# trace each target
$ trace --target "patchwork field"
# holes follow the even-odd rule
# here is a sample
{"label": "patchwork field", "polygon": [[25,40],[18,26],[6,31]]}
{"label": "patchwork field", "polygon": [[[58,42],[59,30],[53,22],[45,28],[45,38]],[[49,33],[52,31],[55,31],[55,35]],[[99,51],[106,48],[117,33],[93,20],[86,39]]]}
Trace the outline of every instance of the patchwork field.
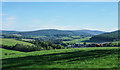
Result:
{"label": "patchwork field", "polygon": [[[8,69],[10,70],[12,68],[117,68],[118,66],[118,48],[116,47],[96,47],[92,48],[77,48],[67,49],[51,50],[47,50],[32,52],[22,52],[10,50],[8,50],[0,48],[0,50],[2,50],[3,69]],[[13,54],[10,53],[15,53]],[[5,55],[6,54],[8,55]]]}

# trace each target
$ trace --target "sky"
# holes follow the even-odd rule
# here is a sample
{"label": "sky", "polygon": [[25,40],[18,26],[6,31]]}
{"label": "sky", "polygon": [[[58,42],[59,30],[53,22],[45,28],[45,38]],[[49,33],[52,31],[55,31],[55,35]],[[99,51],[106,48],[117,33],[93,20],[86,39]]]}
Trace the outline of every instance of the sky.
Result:
{"label": "sky", "polygon": [[68,30],[78,30],[87,29],[91,30],[108,31],[114,31],[118,29],[118,3],[116,2],[3,2],[2,5],[2,14],[1,13],[0,15],[2,15],[2,26],[2,30],[8,30],[25,31],[31,31],[43,29],[51,29]]}
{"label": "sky", "polygon": [[120,0],[1,0],[4,2],[118,2]]}

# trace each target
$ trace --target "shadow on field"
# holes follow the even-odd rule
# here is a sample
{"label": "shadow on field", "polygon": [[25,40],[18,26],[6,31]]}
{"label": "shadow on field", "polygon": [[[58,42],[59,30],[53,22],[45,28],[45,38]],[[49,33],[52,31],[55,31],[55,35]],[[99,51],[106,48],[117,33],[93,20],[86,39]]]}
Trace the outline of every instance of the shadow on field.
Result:
{"label": "shadow on field", "polygon": [[[103,57],[111,54],[118,54],[118,50],[116,49],[112,49],[110,50],[98,50],[84,51],[84,50],[72,52],[60,53],[47,54],[45,55],[33,56],[21,57],[17,58],[3,59],[3,69],[14,68],[22,67],[26,66],[35,65],[39,65],[41,67],[44,65],[48,65],[57,64],[59,63],[53,61],[64,60],[68,60],[65,62],[58,62],[62,64],[63,63],[68,63],[68,64],[74,61],[78,61],[89,60],[95,58]],[[76,59],[73,59],[74,58]]]}

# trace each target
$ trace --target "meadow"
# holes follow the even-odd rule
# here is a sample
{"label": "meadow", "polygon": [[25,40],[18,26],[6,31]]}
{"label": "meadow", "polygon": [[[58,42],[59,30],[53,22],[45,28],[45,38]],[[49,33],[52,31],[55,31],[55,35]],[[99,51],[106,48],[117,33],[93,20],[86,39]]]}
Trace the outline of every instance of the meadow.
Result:
{"label": "meadow", "polygon": [[[118,68],[118,63],[119,65],[118,58],[118,47],[86,47],[82,48],[71,48],[61,49],[45,50],[29,52],[23,52],[12,50],[5,49],[1,48],[0,49],[2,52],[2,58],[1,57],[0,59],[2,59],[2,66],[3,69],[12,70],[16,70],[18,68],[26,68],[30,69],[30,68],[34,69],[45,68],[77,68],[116,68],[114,69]],[[0,44],[11,46],[15,46],[14,45],[19,43],[20,44],[30,45],[34,45],[34,44],[26,42],[13,39],[7,39],[3,38],[1,43]],[[87,37],[83,39],[74,39],[71,41],[68,42],[73,42],[77,43],[81,42],[90,38],[91,37]],[[68,39],[67,37],[63,37],[63,39]]]}
{"label": "meadow", "polygon": [[[22,52],[11,50],[4,49],[0,48],[1,51],[2,49],[2,57],[3,65],[3,69],[9,69],[9,70],[13,68],[118,68],[118,48],[116,47],[94,47],[92,48],[79,48],[63,49],[50,50],[46,50],[31,52]],[[16,53],[11,55],[10,54],[10,53]],[[7,55],[4,54],[7,53]]]}
{"label": "meadow", "polygon": [[117,24],[118,17],[116,13],[117,10],[118,12],[118,8],[117,8],[119,3],[116,1],[105,0],[108,2],[102,0],[98,2],[88,0],[87,1],[82,0],[82,2],[78,0],[74,1],[75,0],[66,1],[68,0],[62,1],[46,0],[45,2],[41,1],[42,2],[29,2],[29,0],[26,0],[28,2],[22,2],[25,1],[25,0],[21,0],[21,2],[12,2],[4,1],[2,5],[2,11],[1,16],[3,16],[2,23],[5,23],[1,26],[3,27],[0,31],[0,60],[2,60],[2,65],[0,62],[0,67],[2,66],[2,70],[50,70],[67,70],[99,70],[103,70],[105,67],[108,70],[120,70],[119,64],[119,53],[120,41],[119,37],[120,33],[120,30],[116,28]]}
{"label": "meadow", "polygon": [[2,42],[0,42],[0,44],[11,46],[13,46],[17,44],[21,44],[30,45],[32,45],[30,46],[35,45],[27,42],[25,42],[13,39],[1,38],[3,39],[0,39]]}
{"label": "meadow", "polygon": [[[91,37],[87,37],[79,39],[74,39],[71,41],[63,41],[63,43],[73,43],[80,44],[78,43],[82,44],[85,43],[83,41],[89,40]],[[86,42],[88,44],[90,44],[90,42]],[[76,35],[75,37],[77,37]]]}

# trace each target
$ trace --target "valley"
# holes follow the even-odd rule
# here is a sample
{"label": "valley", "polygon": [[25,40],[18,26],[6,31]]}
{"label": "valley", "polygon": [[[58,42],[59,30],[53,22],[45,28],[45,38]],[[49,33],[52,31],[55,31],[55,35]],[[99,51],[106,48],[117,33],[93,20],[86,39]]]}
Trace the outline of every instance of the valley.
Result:
{"label": "valley", "polygon": [[[17,32],[17,34],[15,31],[7,32],[3,32],[1,36],[3,38],[1,39],[0,39],[2,42],[0,43],[2,47],[1,46],[0,50],[2,50],[2,58],[3,69],[9,69],[16,68],[14,69],[29,68],[117,68],[118,62],[115,60],[118,60],[118,52],[119,40],[117,40],[115,37],[114,39],[114,40],[107,41],[104,39],[100,39],[104,41],[99,41],[99,38],[98,38],[94,38],[98,36],[103,38],[104,34],[106,35],[106,33],[100,34],[102,33],[96,35],[96,34],[78,35],[77,33],[70,35],[65,32],[63,33],[65,34],[59,34],[59,32],[54,33],[56,34],[51,34],[51,30],[47,30],[48,34],[47,33],[44,35],[38,35],[39,33],[43,33],[44,30],[38,32],[37,35],[32,32],[21,34]],[[116,31],[113,37],[114,37],[118,36],[117,35]],[[107,33],[107,34],[111,34],[112,33]],[[112,34],[114,33],[113,31]],[[108,35],[107,36],[109,39]],[[95,40],[92,39],[97,39]],[[110,62],[113,61],[112,63]],[[98,39],[98,41],[96,40]],[[116,36],[115,35],[116,33]],[[16,62],[17,61],[19,62]]]}
{"label": "valley", "polygon": [[9,0],[2,0],[1,3],[1,10],[0,17],[1,15],[1,20],[0,25],[1,23],[0,36],[0,70],[13,70],[119,70],[120,68],[119,56],[120,50],[119,51],[120,43],[120,31],[118,23],[119,14],[118,14],[120,6],[118,0],[38,0],[19,0],[13,1]]}

